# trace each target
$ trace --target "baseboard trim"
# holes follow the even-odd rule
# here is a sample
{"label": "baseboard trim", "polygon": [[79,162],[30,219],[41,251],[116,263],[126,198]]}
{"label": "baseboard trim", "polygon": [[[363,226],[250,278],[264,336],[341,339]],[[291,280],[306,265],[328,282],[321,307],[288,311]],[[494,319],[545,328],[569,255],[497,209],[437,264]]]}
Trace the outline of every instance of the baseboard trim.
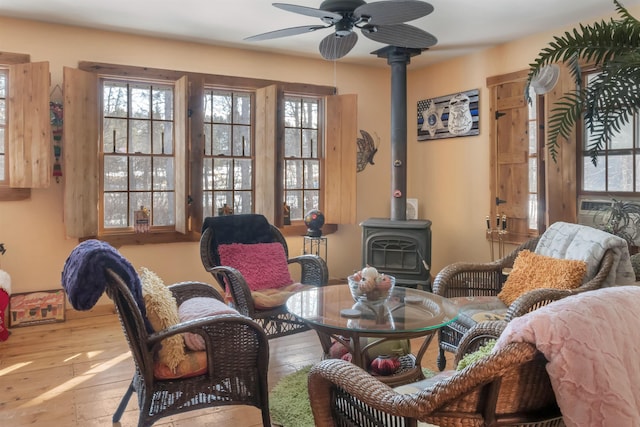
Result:
{"label": "baseboard trim", "polygon": [[108,315],[112,315],[116,313],[115,307],[111,304],[102,304],[94,306],[92,309],[85,311],[80,311],[70,308],[65,311],[66,316],[66,320],[70,320],[86,318]]}

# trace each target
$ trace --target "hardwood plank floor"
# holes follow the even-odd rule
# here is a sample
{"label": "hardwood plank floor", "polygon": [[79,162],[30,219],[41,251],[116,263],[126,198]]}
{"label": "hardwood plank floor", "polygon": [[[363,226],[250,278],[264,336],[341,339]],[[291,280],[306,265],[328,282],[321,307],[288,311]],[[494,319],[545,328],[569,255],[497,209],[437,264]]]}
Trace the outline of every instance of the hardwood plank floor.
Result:
{"label": "hardwood plank floor", "polygon": [[[87,427],[112,426],[111,417],[130,381],[133,370],[133,363],[117,315],[105,311],[86,317],[74,317],[62,323],[39,325],[12,329],[12,334],[8,340],[0,343],[0,426],[21,427],[39,425],[66,427]],[[273,387],[280,378],[304,366],[318,362],[321,358],[321,348],[315,332],[310,331],[270,341],[269,387]],[[154,426],[163,427],[195,427],[228,426],[252,427],[261,425],[260,411],[255,408],[240,405],[196,411],[162,419]],[[137,425],[137,401],[134,394],[118,426],[126,427]],[[423,366],[434,371],[437,345],[435,338],[423,359]],[[420,340],[413,340],[412,347],[417,348]]]}

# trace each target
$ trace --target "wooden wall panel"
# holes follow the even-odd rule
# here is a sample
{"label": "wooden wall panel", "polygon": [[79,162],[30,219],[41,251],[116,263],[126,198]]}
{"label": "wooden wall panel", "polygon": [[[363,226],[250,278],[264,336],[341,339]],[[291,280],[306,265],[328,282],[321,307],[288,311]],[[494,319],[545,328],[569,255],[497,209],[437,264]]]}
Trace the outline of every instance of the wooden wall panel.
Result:
{"label": "wooden wall panel", "polygon": [[67,236],[72,237],[85,237],[96,236],[98,232],[98,214],[99,174],[98,159],[99,135],[98,108],[100,104],[98,98],[98,83],[96,74],[65,67],[64,72],[64,113],[65,119],[63,123],[64,146],[63,150],[64,178],[64,219]]}
{"label": "wooden wall panel", "polygon": [[325,152],[325,174],[324,181],[326,197],[324,207],[324,211],[326,222],[332,224],[355,224],[356,218],[356,168],[357,146],[356,141],[358,136],[357,121],[357,95],[336,95],[327,98],[326,116],[327,118]]}
{"label": "wooden wall panel", "polygon": [[[574,129],[568,141],[560,138],[557,154],[556,162],[547,154],[545,163],[547,207],[547,223],[551,224],[558,221],[577,222],[577,195],[578,191],[577,178],[577,137]],[[566,66],[559,64],[561,73],[555,88],[545,95],[545,116],[549,117],[556,101],[560,99],[563,94],[575,89],[575,84]]]}
{"label": "wooden wall panel", "polygon": [[[262,214],[273,224],[282,225],[282,212],[281,205],[276,206],[275,188],[277,182],[281,182],[281,176],[276,169],[277,143],[282,133],[279,129],[278,106],[281,105],[282,91],[276,84],[256,90],[256,122],[254,151],[256,159],[260,160],[255,162],[255,194],[260,196],[255,199],[255,212]],[[280,164],[280,171],[283,165]]]}
{"label": "wooden wall panel", "polygon": [[51,130],[49,108],[49,99],[50,81],[49,66],[47,62],[17,64],[9,67],[8,131],[9,151],[9,172],[10,186],[16,188],[47,188],[51,183],[52,165]]}

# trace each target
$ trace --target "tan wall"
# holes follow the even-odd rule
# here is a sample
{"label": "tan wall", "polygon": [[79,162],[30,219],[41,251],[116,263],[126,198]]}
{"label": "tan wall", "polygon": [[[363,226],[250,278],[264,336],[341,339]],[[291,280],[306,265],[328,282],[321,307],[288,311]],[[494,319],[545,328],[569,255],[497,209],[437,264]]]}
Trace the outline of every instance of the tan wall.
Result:
{"label": "tan wall", "polygon": [[[408,66],[408,196],[420,199],[419,215],[433,221],[433,243],[432,270],[435,274],[445,265],[458,260],[480,261],[489,259],[488,245],[484,239],[484,220],[489,208],[489,105],[485,82],[486,77],[523,69],[551,38],[551,32],[416,71]],[[93,61],[298,82],[337,86],[339,93],[358,93],[359,128],[380,136],[381,142],[375,165],[358,174],[357,222],[370,217],[388,217],[390,210],[390,156],[389,139],[390,79],[388,67],[370,68],[336,63],[315,59],[306,59],[269,55],[254,52],[45,24],[0,17],[0,51],[31,54],[32,61],[49,61],[53,86],[61,83],[63,66],[75,67],[79,61]],[[48,190],[33,190],[30,201],[0,202],[0,241],[6,244],[8,251],[0,260],[0,267],[12,275],[14,293],[57,288],[64,261],[77,242],[64,236],[62,205],[63,186],[54,182]],[[480,89],[480,136],[420,142],[416,139],[416,105],[418,100],[476,88]],[[145,266],[156,271],[167,283],[185,280],[211,281],[200,263],[197,242],[122,247],[121,251],[136,267]],[[345,277],[360,265],[360,226],[341,226],[338,232],[329,236],[329,269],[332,278]],[[301,253],[302,238],[288,238],[291,254]]]}
{"label": "tan wall", "polygon": [[[481,262],[490,260],[490,249],[485,237],[486,224],[485,220],[490,208],[489,176],[490,172],[490,148],[489,129],[493,119],[489,113],[489,93],[486,87],[487,77],[525,69],[545,43],[549,40],[549,36],[539,36],[494,48],[419,70],[410,73],[408,92],[409,115],[408,122],[409,143],[408,148],[408,197],[419,198],[419,212],[421,217],[432,220],[433,242],[432,271],[437,271],[454,260]],[[480,113],[480,134],[476,136],[450,138],[428,141],[417,141],[417,101],[473,89],[479,89]]]}
{"label": "tan wall", "polygon": [[[53,86],[62,83],[63,66],[76,67],[79,61],[93,61],[227,75],[337,86],[339,93],[358,93],[359,126],[383,136],[389,134],[389,95],[387,90],[377,90],[388,86],[388,71],[385,66],[375,69],[339,63],[335,64],[318,58],[304,59],[202,45],[46,24],[0,17],[0,38],[3,42],[1,51],[31,54],[31,61],[49,61]],[[0,266],[12,275],[13,293],[56,288],[60,285],[60,274],[66,258],[78,241],[64,237],[62,200],[63,196],[62,184],[53,183],[49,189],[32,191],[31,200],[0,203],[0,242],[4,242],[8,250],[0,259]],[[197,242],[138,246],[126,246],[119,249],[136,267],[145,266],[155,271],[168,283],[184,280],[211,281],[211,277],[205,272],[200,261]],[[340,228],[338,233],[329,236],[329,256],[331,278],[345,277],[360,265],[360,227],[353,225]],[[384,165],[389,163],[388,148],[381,148],[380,163],[372,177],[359,176],[358,222],[372,215],[389,216],[388,202],[369,204],[368,189],[388,186],[390,172]],[[300,254],[302,250],[302,237],[288,238],[291,254]]]}
{"label": "tan wall", "polygon": [[[436,272],[453,261],[460,260],[479,262],[490,261],[490,249],[485,237],[485,218],[490,209],[489,168],[490,151],[489,128],[493,119],[489,114],[489,96],[485,78],[526,69],[553,37],[575,27],[575,25],[525,38],[471,55],[417,70],[410,70],[408,76],[408,197],[419,198],[419,216],[432,220],[433,240],[432,271]],[[480,132],[478,136],[451,138],[432,141],[417,141],[417,101],[450,94],[471,89],[480,89]],[[640,16],[640,5],[628,9],[635,16]],[[427,50],[423,55],[430,55]],[[584,21],[589,24],[595,21]]]}

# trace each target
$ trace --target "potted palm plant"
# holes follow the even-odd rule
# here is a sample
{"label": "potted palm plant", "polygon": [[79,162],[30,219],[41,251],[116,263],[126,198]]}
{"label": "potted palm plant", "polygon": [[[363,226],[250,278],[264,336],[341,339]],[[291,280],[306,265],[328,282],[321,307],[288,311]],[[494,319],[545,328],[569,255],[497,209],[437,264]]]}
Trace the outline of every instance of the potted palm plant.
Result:
{"label": "potted palm plant", "polygon": [[[530,64],[527,88],[525,92],[527,99],[532,79],[536,78],[542,69],[557,62],[563,62],[567,65],[576,84],[576,89],[563,95],[554,105],[549,120],[548,147],[550,155],[556,160],[558,142],[559,138],[568,138],[575,125],[582,119],[590,134],[588,148],[591,160],[596,166],[598,155],[605,146],[606,141],[619,131],[622,125],[628,123],[640,106],[640,94],[638,90],[640,71],[640,21],[634,18],[618,0],[613,0],[619,19],[604,20],[590,25],[582,25],[557,37],[540,52],[534,63]],[[581,65],[585,63],[592,65],[601,71],[585,88],[582,82]]]}
{"label": "potted palm plant", "polygon": [[635,242],[640,233],[640,205],[634,201],[620,200],[613,198],[610,206],[597,212],[594,217],[594,224],[603,230],[620,237],[626,240],[629,246],[630,253],[638,253],[638,248]]}

